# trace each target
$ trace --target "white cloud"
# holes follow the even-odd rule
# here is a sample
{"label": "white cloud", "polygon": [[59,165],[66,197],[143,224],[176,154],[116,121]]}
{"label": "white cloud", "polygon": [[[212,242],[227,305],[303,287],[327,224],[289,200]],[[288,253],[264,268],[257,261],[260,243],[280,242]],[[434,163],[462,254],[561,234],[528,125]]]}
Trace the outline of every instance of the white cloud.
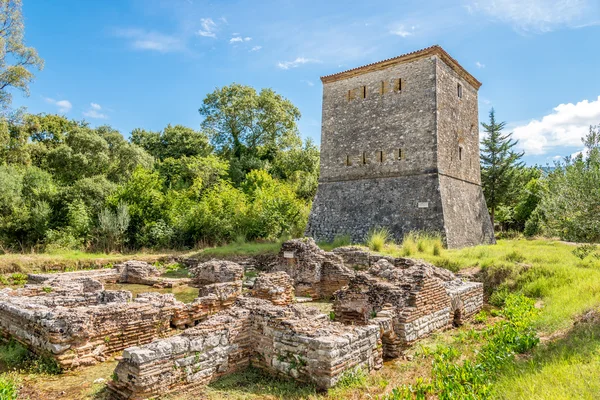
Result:
{"label": "white cloud", "polygon": [[320,61],[316,59],[307,58],[301,57],[297,57],[296,59],[292,61],[278,62],[277,67],[281,69],[287,70],[293,68],[295,68],[301,65],[311,63],[319,63]]}
{"label": "white cloud", "polygon": [[116,29],[114,32],[116,36],[126,38],[130,40],[130,44],[134,49],[143,50],[155,51],[163,53],[180,51],[185,50],[185,44],[181,39],[172,35],[169,35],[153,31],[147,31],[142,29],[132,28],[127,28],[125,29]]}
{"label": "white cloud", "polygon": [[251,41],[252,39],[251,37],[247,37],[235,36],[237,37],[232,37],[229,42],[230,43],[232,44],[237,43],[241,43]]}
{"label": "white cloud", "polygon": [[478,61],[475,63],[476,67],[481,69],[486,67],[486,65]]}
{"label": "white cloud", "polygon": [[83,114],[84,116],[95,119],[107,119],[108,117],[107,115],[100,112],[94,109],[89,109],[91,110],[84,111]]}
{"label": "white cloud", "polygon": [[249,51],[255,52],[253,51],[258,51],[262,49],[262,46],[255,46]]}
{"label": "white cloud", "polygon": [[576,28],[600,23],[600,6],[598,0],[465,0],[466,9],[472,13],[480,12],[498,20],[512,24],[519,31],[540,33],[551,31],[559,27],[565,27]]}
{"label": "white cloud", "polygon": [[84,116],[95,119],[106,119],[109,117],[105,114],[99,111],[103,109],[102,108],[98,103],[92,103],[94,102],[90,103],[90,108],[82,113]]}
{"label": "white cloud", "polygon": [[307,85],[311,87],[315,85],[314,84],[312,81],[308,80],[303,80],[301,81],[307,84]]}
{"label": "white cloud", "polygon": [[[202,18],[201,21],[201,29],[196,32],[199,36],[215,38],[217,37],[216,34],[217,24],[210,18]],[[224,23],[226,23],[226,19],[225,21],[223,17],[222,19]]]}
{"label": "white cloud", "polygon": [[405,38],[413,35],[416,28],[414,25],[409,28],[405,28],[405,26],[403,25],[399,25],[390,30],[390,34],[398,36]]}
{"label": "white cloud", "polygon": [[57,100],[50,98],[44,98],[47,103],[55,105],[58,109],[58,112],[62,113],[66,113],[70,111],[72,108],[72,104],[70,101],[66,100]]}
{"label": "white cloud", "polygon": [[518,126],[513,130],[513,138],[519,140],[519,145],[526,153],[534,155],[545,154],[551,149],[559,147],[578,147],[582,145],[581,139],[588,133],[589,126],[598,124],[600,121],[600,95],[597,100],[590,101],[586,100],[576,103],[561,104],[554,108],[552,113],[543,117],[541,120],[533,120],[526,124]]}

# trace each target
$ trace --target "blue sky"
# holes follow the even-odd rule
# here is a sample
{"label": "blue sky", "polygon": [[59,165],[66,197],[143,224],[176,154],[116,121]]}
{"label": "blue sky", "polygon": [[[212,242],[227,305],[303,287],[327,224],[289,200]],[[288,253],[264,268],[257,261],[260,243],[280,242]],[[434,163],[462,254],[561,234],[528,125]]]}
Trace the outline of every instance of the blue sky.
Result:
{"label": "blue sky", "polygon": [[600,0],[488,0],[328,1],[138,0],[72,1],[23,0],[27,44],[35,47],[46,64],[30,87],[30,97],[15,95],[14,106],[27,106],[29,112],[61,113],[71,118],[88,120],[92,125],[110,124],[127,136],[136,127],[158,130],[170,123],[199,127],[201,119],[197,111],[205,95],[216,87],[236,82],[260,88],[270,87],[291,100],[303,112],[299,125],[302,135],[320,142],[321,94],[320,76],[388,58],[435,44],[441,45],[483,84],[479,92],[481,121],[486,120],[489,109],[493,106],[499,119],[506,121],[525,151],[527,163],[551,163],[553,159],[582,150],[580,139],[590,124],[600,124]]}

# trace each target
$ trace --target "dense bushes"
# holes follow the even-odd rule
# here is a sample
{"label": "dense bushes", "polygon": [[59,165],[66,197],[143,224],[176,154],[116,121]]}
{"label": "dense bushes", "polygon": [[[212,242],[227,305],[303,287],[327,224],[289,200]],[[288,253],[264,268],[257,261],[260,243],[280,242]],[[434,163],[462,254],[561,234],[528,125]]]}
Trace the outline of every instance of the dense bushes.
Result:
{"label": "dense bushes", "polygon": [[[0,251],[18,251],[76,249],[94,249],[109,252],[140,248],[179,248],[244,239],[275,239],[288,234],[299,235],[303,231],[317,183],[319,152],[310,141],[302,143],[295,125],[300,113],[289,101],[269,90],[258,93],[251,88],[234,85],[216,91],[208,96],[201,111],[207,119],[203,125],[207,134],[180,125],[168,126],[161,132],[133,130],[130,142],[109,126],[90,128],[85,122],[73,121],[57,115],[27,115],[17,122],[5,122],[10,137],[0,145],[0,243]],[[222,98],[239,101],[244,110],[230,110]],[[233,126],[230,121],[243,111],[243,126]],[[236,99],[231,96],[251,96]]]}

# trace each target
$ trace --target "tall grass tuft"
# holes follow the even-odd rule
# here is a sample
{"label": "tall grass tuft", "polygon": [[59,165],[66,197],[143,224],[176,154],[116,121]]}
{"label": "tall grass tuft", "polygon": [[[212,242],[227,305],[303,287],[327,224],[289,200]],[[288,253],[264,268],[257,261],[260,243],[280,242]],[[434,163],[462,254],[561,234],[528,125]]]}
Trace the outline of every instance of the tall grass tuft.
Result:
{"label": "tall grass tuft", "polygon": [[332,243],[332,247],[335,248],[339,247],[348,246],[352,244],[351,240],[351,236],[348,234],[344,234],[342,235],[336,235]]}
{"label": "tall grass tuft", "polygon": [[372,250],[377,252],[381,251],[391,238],[391,234],[387,228],[374,228],[369,232],[367,240],[367,246]]}
{"label": "tall grass tuft", "polygon": [[438,243],[438,241],[434,242],[433,247],[432,254],[435,256],[440,256],[441,254],[442,248],[441,239]]}

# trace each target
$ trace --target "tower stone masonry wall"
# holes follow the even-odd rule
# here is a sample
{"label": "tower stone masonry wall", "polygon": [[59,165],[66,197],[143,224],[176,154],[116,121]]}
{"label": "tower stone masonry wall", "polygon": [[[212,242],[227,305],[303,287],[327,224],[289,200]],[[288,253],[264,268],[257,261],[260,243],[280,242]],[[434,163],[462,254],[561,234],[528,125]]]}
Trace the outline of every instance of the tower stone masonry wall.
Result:
{"label": "tower stone masonry wall", "polygon": [[323,78],[323,102],[320,181],[309,220],[306,234],[318,240],[332,241],[336,235],[350,235],[355,242],[363,241],[370,230],[376,227],[386,227],[397,239],[414,230],[438,231],[444,235],[450,248],[494,242],[493,230],[483,195],[480,180],[477,93],[480,84],[440,47],[434,46],[420,51]]}

